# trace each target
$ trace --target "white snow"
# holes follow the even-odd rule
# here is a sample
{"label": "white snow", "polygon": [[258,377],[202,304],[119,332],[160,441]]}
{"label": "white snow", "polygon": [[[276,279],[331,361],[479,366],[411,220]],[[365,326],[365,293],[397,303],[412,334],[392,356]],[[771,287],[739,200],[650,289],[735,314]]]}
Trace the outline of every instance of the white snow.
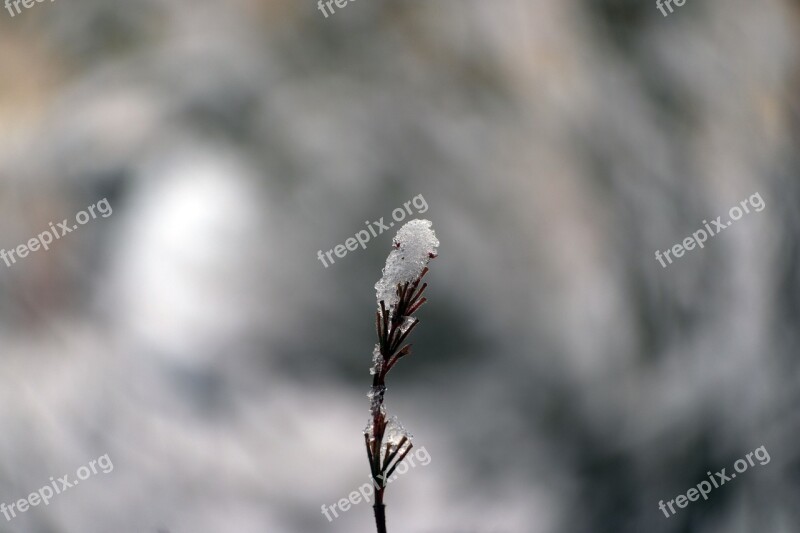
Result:
{"label": "white snow", "polygon": [[375,285],[378,306],[383,299],[388,309],[397,304],[397,285],[414,281],[419,277],[431,258],[436,256],[439,242],[431,228],[432,224],[429,220],[415,219],[405,224],[398,232],[393,241],[395,247],[388,256],[382,277]]}
{"label": "white snow", "polygon": [[391,448],[396,447],[399,445],[403,437],[407,438],[410,442],[413,438],[413,435],[405,429],[396,416],[393,416],[388,419],[384,437],[383,447],[385,451],[387,450],[391,453]]}
{"label": "white snow", "polygon": [[376,343],[373,353],[373,364],[370,370],[370,374],[374,375],[381,372],[383,365],[383,357],[380,351],[380,345]]}
{"label": "white snow", "polygon": [[380,408],[382,412],[385,412],[385,408],[383,404],[383,398],[386,389],[385,385],[380,385],[371,387],[367,394],[370,401],[370,412],[374,414],[376,410]]}

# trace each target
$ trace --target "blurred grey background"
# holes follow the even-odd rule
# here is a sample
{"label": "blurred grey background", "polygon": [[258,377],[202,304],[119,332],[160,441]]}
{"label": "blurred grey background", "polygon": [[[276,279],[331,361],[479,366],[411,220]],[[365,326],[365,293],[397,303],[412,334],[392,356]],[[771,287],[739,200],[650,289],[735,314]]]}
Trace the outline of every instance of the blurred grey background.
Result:
{"label": "blurred grey background", "polygon": [[[800,4],[794,0],[691,0],[664,18],[652,0],[356,1],[325,19],[313,1],[55,0],[0,18],[0,248],[11,249],[105,197],[114,210],[11,266],[0,265],[0,502],[11,503],[107,452],[115,467],[11,520],[0,519],[0,531],[39,533],[368,533],[375,530],[370,506],[362,503],[330,523],[320,512],[368,480],[362,432],[366,417],[377,281],[395,232],[381,234],[326,269],[316,257],[421,194],[440,242],[411,356],[390,375],[387,402],[432,458],[389,487],[386,497],[389,531],[415,533],[800,532],[800,411],[800,179]],[[757,191],[766,204],[665,269],[653,258]],[[763,444],[772,458],[667,519],[657,508]]]}

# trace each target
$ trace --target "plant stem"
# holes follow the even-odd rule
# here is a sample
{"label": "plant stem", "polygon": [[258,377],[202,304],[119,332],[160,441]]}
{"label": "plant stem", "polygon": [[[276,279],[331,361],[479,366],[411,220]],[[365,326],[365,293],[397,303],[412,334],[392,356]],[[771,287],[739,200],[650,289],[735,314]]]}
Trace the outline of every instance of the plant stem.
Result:
{"label": "plant stem", "polygon": [[375,485],[375,502],[373,506],[378,533],[387,533],[383,498],[387,479],[412,448],[412,443],[404,436],[399,443],[383,448],[384,435],[387,428],[387,419],[383,408],[386,376],[395,363],[410,352],[411,345],[400,347],[419,321],[415,319],[410,324],[403,326],[408,313],[419,308],[426,301],[422,296],[427,284],[418,285],[429,269],[425,267],[415,281],[397,285],[398,301],[393,308],[387,309],[385,301],[381,300],[376,315],[376,328],[381,360],[381,364],[375,366],[370,396],[371,400],[371,425],[365,434],[365,443],[372,475]]}
{"label": "plant stem", "polygon": [[377,529],[377,533],[387,533],[385,517],[385,506],[382,501],[383,499],[383,488],[376,489],[376,498],[375,503],[373,506],[375,517]]}

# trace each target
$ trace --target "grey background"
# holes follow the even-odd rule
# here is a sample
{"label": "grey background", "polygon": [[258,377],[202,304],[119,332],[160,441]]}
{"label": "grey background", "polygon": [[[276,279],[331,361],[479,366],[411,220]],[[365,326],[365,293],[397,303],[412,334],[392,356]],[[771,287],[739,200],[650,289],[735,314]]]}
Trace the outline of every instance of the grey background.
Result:
{"label": "grey background", "polygon": [[[800,189],[798,178],[800,7],[796,1],[690,0],[665,19],[651,2],[613,0],[353,2],[326,20],[310,0],[54,1],[0,19],[0,248],[10,249],[105,197],[115,210],[0,273],[0,501],[10,503],[107,452],[115,467],[13,520],[0,519],[0,531],[43,533],[374,532],[371,508],[361,503],[330,524],[319,512],[366,481],[368,473],[361,432],[365,423],[375,304],[373,288],[392,242],[387,232],[325,269],[315,257],[421,193],[441,244],[411,356],[390,375],[387,403],[430,454],[431,464],[411,470],[387,490],[389,531],[414,533],[799,532],[797,441]],[[757,191],[767,205],[664,269],[653,256],[666,249]],[[772,458],[667,519],[657,507],[764,444]]]}

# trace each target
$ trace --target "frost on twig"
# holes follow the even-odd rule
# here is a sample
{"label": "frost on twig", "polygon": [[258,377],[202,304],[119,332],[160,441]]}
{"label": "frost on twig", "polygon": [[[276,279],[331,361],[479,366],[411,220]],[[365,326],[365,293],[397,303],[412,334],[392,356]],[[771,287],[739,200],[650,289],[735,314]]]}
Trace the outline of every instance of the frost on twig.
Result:
{"label": "frost on twig", "polygon": [[373,383],[367,395],[370,401],[370,416],[364,431],[365,443],[372,476],[376,487],[374,509],[378,533],[386,533],[383,496],[387,480],[413,447],[411,434],[406,430],[395,416],[387,417],[384,399],[386,389],[385,376],[399,360],[410,353],[411,345],[403,342],[420,321],[411,315],[427,301],[422,296],[427,284],[419,284],[428,271],[428,261],[436,256],[439,242],[431,228],[431,222],[426,220],[414,220],[404,225],[398,232],[393,242],[394,247],[387,259],[381,279],[375,285],[378,308],[376,315],[376,327],[378,342],[374,348],[370,373],[373,377]]}
{"label": "frost on twig", "polygon": [[430,259],[436,257],[439,242],[431,228],[432,223],[427,220],[416,219],[404,225],[398,232],[393,242],[394,248],[387,258],[382,277],[375,285],[377,301],[379,305],[382,300],[391,312],[398,301],[398,286],[404,283],[409,283],[420,278]]}

